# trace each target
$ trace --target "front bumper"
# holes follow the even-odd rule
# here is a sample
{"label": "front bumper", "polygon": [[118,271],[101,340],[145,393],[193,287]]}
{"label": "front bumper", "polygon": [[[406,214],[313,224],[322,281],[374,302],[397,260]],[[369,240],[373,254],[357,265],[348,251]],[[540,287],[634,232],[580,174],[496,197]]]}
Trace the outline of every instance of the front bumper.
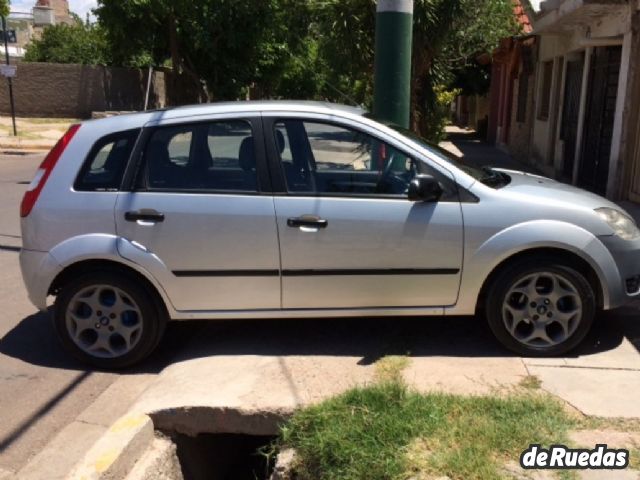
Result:
{"label": "front bumper", "polygon": [[619,275],[619,281],[614,285],[608,285],[610,295],[610,308],[615,308],[623,305],[634,299],[640,298],[640,239],[631,241],[622,239],[617,236],[606,236],[598,238],[608,250],[613,258],[615,262]]}
{"label": "front bumper", "polygon": [[24,283],[28,294],[29,299],[35,307],[42,311],[47,310],[47,300],[49,288],[56,276],[62,269],[61,265],[47,252],[22,249],[20,253],[20,265]]}

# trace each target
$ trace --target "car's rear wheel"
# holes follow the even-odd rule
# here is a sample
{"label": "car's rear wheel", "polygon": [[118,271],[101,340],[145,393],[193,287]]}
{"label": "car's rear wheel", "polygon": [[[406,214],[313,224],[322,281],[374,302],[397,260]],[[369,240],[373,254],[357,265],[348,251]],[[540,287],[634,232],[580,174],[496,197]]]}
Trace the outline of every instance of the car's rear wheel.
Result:
{"label": "car's rear wheel", "polygon": [[593,322],[596,310],[596,302],[593,288],[582,273],[553,259],[535,258],[514,264],[499,273],[488,290],[486,306],[486,314],[490,328],[501,343],[514,352],[528,356],[551,356],[564,354],[577,346],[587,334]]}
{"label": "car's rear wheel", "polygon": [[114,272],[103,272],[86,274],[70,282],[63,287],[55,302],[54,321],[57,333],[64,347],[77,358],[84,362],[100,368],[120,368],[132,365],[140,361],[150,354],[159,342],[166,323],[166,313],[156,301],[152,292],[128,276]]}

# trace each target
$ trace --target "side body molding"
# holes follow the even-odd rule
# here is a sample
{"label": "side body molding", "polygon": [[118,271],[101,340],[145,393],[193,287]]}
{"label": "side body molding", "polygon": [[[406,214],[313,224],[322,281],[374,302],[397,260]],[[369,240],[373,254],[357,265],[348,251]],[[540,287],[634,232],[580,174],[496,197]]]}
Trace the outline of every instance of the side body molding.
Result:
{"label": "side body molding", "polygon": [[500,231],[485,239],[473,238],[465,238],[465,257],[458,305],[445,310],[447,315],[474,315],[480,291],[486,278],[497,266],[510,257],[524,251],[539,248],[555,248],[570,251],[585,260],[595,270],[602,288],[604,308],[609,308],[617,303],[617,298],[621,293],[622,286],[616,287],[620,282],[616,264],[610,253],[595,235],[580,227],[566,222],[551,220],[535,220],[515,225]]}

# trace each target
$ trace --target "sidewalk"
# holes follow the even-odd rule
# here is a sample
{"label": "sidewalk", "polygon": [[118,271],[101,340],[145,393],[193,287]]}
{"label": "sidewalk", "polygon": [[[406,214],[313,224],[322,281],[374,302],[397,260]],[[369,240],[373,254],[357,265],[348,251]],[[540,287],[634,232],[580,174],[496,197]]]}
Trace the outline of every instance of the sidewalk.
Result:
{"label": "sidewalk", "polygon": [[18,136],[13,136],[12,117],[0,116],[0,150],[25,150],[46,151],[51,149],[72,123],[77,122],[77,120],[71,119],[28,118],[17,118],[16,122],[17,126]]}
{"label": "sidewalk", "polygon": [[513,159],[509,154],[492,145],[488,144],[484,139],[480,138],[474,130],[468,130],[451,125],[446,127],[447,139],[439,145],[460,157],[464,157],[466,162],[471,166],[480,167],[486,166],[523,171],[537,174],[541,174],[536,169]]}

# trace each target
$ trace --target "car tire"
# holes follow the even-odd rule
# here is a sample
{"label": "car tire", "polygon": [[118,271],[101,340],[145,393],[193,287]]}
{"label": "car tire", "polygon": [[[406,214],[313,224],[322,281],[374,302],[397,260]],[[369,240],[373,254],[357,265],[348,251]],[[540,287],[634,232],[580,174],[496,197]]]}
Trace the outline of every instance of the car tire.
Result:
{"label": "car tire", "polygon": [[84,274],[63,286],[55,301],[53,318],[56,332],[64,348],[82,362],[101,369],[118,369],[128,367],[140,362],[156,348],[164,332],[167,321],[167,312],[154,293],[130,276],[119,272],[104,271]]}
{"label": "car tire", "polygon": [[521,355],[530,357],[557,356],[569,352],[582,342],[593,324],[596,311],[596,298],[592,287],[584,275],[575,269],[552,258],[535,257],[510,265],[497,275],[488,289],[486,300],[486,316],[490,328],[498,340],[508,349]]}

